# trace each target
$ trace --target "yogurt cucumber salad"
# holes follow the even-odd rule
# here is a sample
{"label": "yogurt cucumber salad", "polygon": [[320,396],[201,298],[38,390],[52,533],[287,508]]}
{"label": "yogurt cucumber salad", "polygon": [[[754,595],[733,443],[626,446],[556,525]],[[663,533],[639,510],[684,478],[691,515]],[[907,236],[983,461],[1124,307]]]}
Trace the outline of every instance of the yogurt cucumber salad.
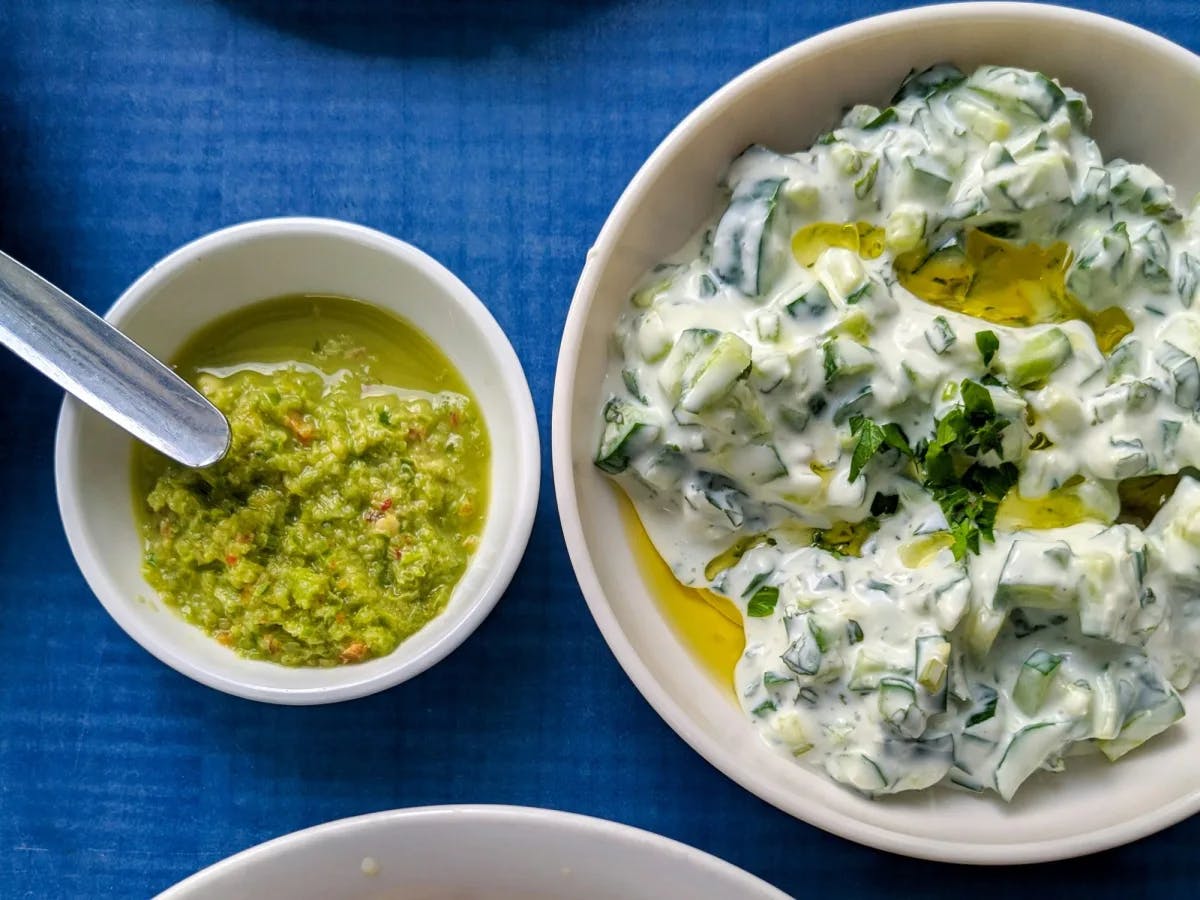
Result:
{"label": "yogurt cucumber salad", "polygon": [[651,539],[680,582],[728,598],[743,614],[746,646],[732,679],[748,718],[770,744],[871,796],[949,784],[1010,799],[1036,770],[1061,771],[1072,755],[1096,752],[1116,761],[1184,716],[1181,696],[1200,666],[1200,483],[1190,475],[1200,460],[1200,223],[1177,209],[1172,189],[1143,164],[1104,159],[1088,132],[1091,114],[1083,95],[1035,72],[989,65],[969,74],[941,64],[906,78],[888,107],[855,106],[808,150],[787,155],[751,146],[728,169],[716,215],[683,249],[644,277],[616,329],[602,407],[596,463],[629,494]]}

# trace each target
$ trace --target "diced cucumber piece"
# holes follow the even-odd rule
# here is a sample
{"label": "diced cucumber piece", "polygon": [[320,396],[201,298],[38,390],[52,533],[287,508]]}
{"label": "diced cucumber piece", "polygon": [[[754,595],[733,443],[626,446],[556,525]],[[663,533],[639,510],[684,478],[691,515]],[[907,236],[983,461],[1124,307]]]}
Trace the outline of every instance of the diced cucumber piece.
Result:
{"label": "diced cucumber piece", "polygon": [[999,113],[993,105],[980,98],[975,98],[960,94],[954,94],[949,101],[950,108],[964,126],[982,139],[991,142],[1005,140],[1011,133],[1012,128],[1008,119]]}
{"label": "diced cucumber piece", "polygon": [[993,687],[983,684],[977,684],[974,691],[974,704],[968,712],[965,720],[964,729],[970,729],[979,727],[989,722],[995,717],[998,697],[997,691]]}
{"label": "diced cucumber piece", "polygon": [[800,715],[794,711],[789,710],[780,713],[775,716],[769,727],[769,734],[772,740],[782,745],[791,752],[793,756],[800,757],[814,746],[807,736]]}
{"label": "diced cucumber piece", "polygon": [[761,393],[769,393],[781,384],[792,372],[792,364],[787,354],[781,351],[763,353],[753,361],[749,375],[750,385]]}
{"label": "diced cucumber piece", "polygon": [[688,467],[686,459],[677,448],[665,447],[651,454],[640,454],[631,460],[632,470],[647,486],[660,491],[672,490],[678,486]]}
{"label": "diced cucumber piece", "polygon": [[1127,699],[1122,697],[1122,688],[1114,674],[1111,666],[1106,666],[1092,681],[1093,698],[1090,731],[1091,736],[1099,740],[1110,740],[1118,736],[1126,716]]}
{"label": "diced cucumber piece", "polygon": [[1171,288],[1170,261],[1170,249],[1163,227],[1156,222],[1152,222],[1135,241],[1133,246],[1142,262],[1141,269],[1142,279],[1149,288],[1157,292],[1165,292]]}
{"label": "diced cucumber piece", "polygon": [[843,753],[829,759],[826,764],[827,771],[835,780],[868,794],[876,793],[882,791],[888,786],[888,782],[877,762],[864,754],[856,753]]}
{"label": "diced cucumber piece", "polygon": [[995,609],[985,606],[978,606],[969,611],[966,623],[966,635],[968,649],[975,660],[982,660],[990,650],[1007,618],[1007,610]]}
{"label": "diced cucumber piece", "polygon": [[961,651],[952,654],[948,669],[946,687],[947,697],[961,703],[969,701],[971,697],[965,669],[965,653]]}
{"label": "diced cucumber piece", "polygon": [[898,115],[896,109],[890,106],[881,111],[874,107],[865,106],[856,108],[871,112],[871,115],[866,117],[864,123],[858,126],[864,130],[870,131],[879,129],[887,125],[898,121]]}
{"label": "diced cucumber piece", "polygon": [[1033,153],[1025,157],[1019,165],[1007,165],[997,169],[985,182],[985,189],[995,208],[1002,209],[1009,207],[1016,210],[1032,209],[1050,202],[1069,200],[1071,190],[1071,179],[1067,168],[1068,160],[1062,151],[1056,149]]}
{"label": "diced cucumber piece", "polygon": [[759,340],[765,343],[772,343],[779,340],[781,328],[780,316],[775,310],[762,310],[753,317],[755,331]]}
{"label": "diced cucumber piece", "polygon": [[1025,715],[1033,716],[1041,709],[1055,675],[1063,660],[1062,656],[1038,648],[1026,659],[1020,670],[1011,695],[1015,704]]}
{"label": "diced cucumber piece", "polygon": [[696,477],[698,489],[711,506],[723,513],[733,527],[740,527],[745,520],[745,507],[750,498],[740,490],[735,482],[725,476],[710,472],[699,472]]}
{"label": "diced cucumber piece", "polygon": [[945,316],[936,316],[928,329],[924,332],[926,340],[934,352],[940,355],[948,351],[958,338]]}
{"label": "diced cucumber piece", "polygon": [[[943,201],[953,185],[953,177],[941,162],[929,156],[908,156],[903,158],[899,166],[897,180],[897,193],[899,197],[919,203]],[[904,229],[911,237],[913,225],[920,224],[920,232],[915,236],[919,239],[924,236],[926,221],[925,213],[919,206],[900,204],[895,212],[907,211],[908,222],[902,225],[899,221],[896,227]],[[887,229],[892,228],[892,220],[889,216]],[[907,249],[914,249],[919,244],[915,242]]]}
{"label": "diced cucumber piece", "polygon": [[967,76],[957,67],[948,63],[940,63],[920,71],[912,70],[903,80],[891,102],[895,105],[901,101],[913,97],[927,99],[937,93],[944,91],[965,81]]}
{"label": "diced cucumber piece", "polygon": [[1073,553],[1066,541],[1013,540],[1001,570],[993,603],[998,610],[1022,607],[1059,610],[1071,608],[1077,595],[1076,577],[1071,568]]}
{"label": "diced cucumber piece", "polygon": [[717,332],[706,329],[690,329],[683,332],[659,373],[659,381],[668,394],[679,397],[679,407],[690,413],[700,413],[725,396],[750,368],[750,345],[729,331]]}
{"label": "diced cucumber piece", "polygon": [[1124,376],[1135,376],[1141,372],[1142,365],[1141,361],[1142,345],[1138,339],[1131,336],[1122,340],[1110,353],[1106,364],[1108,369],[1108,381],[1113,382]]}
{"label": "diced cucumber piece", "polygon": [[652,309],[642,314],[639,319],[636,331],[636,341],[639,352],[646,362],[656,362],[665,357],[672,347],[673,343],[673,335],[666,325],[657,309]]}
{"label": "diced cucumber piece", "polygon": [[1116,479],[1130,478],[1145,473],[1149,465],[1149,456],[1142,441],[1137,438],[1114,438],[1109,441],[1110,447],[1109,458],[1111,462],[1112,477]]}
{"label": "diced cucumber piece", "polygon": [[1120,159],[1110,161],[1108,166],[1112,176],[1111,196],[1129,211],[1144,213],[1168,224],[1179,220],[1182,216],[1173,205],[1174,198],[1172,190],[1155,172],[1145,165],[1129,163]]}
{"label": "diced cucumber piece", "polygon": [[1136,711],[1126,719],[1116,737],[1108,740],[1097,740],[1098,747],[1110,761],[1115,761],[1158,734],[1183,717],[1185,713],[1182,703],[1177,694],[1171,692],[1157,705]]}
{"label": "diced cucumber piece", "polygon": [[1070,722],[1039,722],[1025,727],[1016,733],[1007,746],[995,772],[995,786],[997,791],[1006,801],[1011,800],[1022,783],[1049,759],[1060,751],[1067,740],[1071,727]]}
{"label": "diced cucumber piece", "polygon": [[916,691],[912,683],[905,679],[885,675],[880,681],[878,692],[878,709],[883,721],[902,736],[912,739],[922,735],[926,725],[926,715],[920,708],[917,701]]}
{"label": "diced cucumber piece", "polygon": [[1174,400],[1179,407],[1192,411],[1200,411],[1200,366],[1195,358],[1169,341],[1164,340],[1156,352],[1156,360],[1170,374],[1175,387]]}
{"label": "diced cucumber piece", "polygon": [[875,368],[875,358],[870,349],[854,341],[839,337],[835,337],[825,342],[822,347],[825,381],[828,386],[839,380],[868,372]]}
{"label": "diced cucumber piece", "polygon": [[1200,260],[1184,250],[1177,259],[1175,287],[1184,308],[1191,308],[1195,299],[1197,289],[1200,285]]}
{"label": "diced cucumber piece", "polygon": [[649,402],[640,389],[636,371],[627,368],[622,370],[622,380],[630,395],[640,403],[645,405]]}
{"label": "diced cucumber piece", "polygon": [[967,79],[967,87],[1010,109],[1019,109],[1035,116],[1044,122],[1066,103],[1066,97],[1061,88],[1044,75],[1019,69],[996,66],[983,66]]}
{"label": "diced cucumber piece", "polygon": [[849,421],[851,417],[861,413],[869,403],[873,395],[873,388],[867,384],[855,396],[835,408],[832,417],[833,425],[841,425]]}
{"label": "diced cucumber piece", "polygon": [[943,635],[925,635],[917,638],[915,643],[916,681],[927,693],[935,697],[943,694],[946,687],[946,678],[950,660],[951,645]]}
{"label": "diced cucumber piece", "polygon": [[1154,216],[1160,221],[1169,224],[1180,220],[1183,216],[1174,206],[1174,195],[1172,189],[1162,181],[1148,186],[1142,196],[1142,210],[1145,214]]}
{"label": "diced cucumber piece", "polygon": [[1093,424],[1109,421],[1119,413],[1144,410],[1153,406],[1158,394],[1158,389],[1154,383],[1149,381],[1123,381],[1102,391],[1091,400]]}
{"label": "diced cucumber piece", "polygon": [[819,318],[825,315],[831,304],[828,292],[824,285],[818,281],[800,296],[786,305],[785,309],[792,318],[800,318],[803,314],[813,318]]}
{"label": "diced cucumber piece", "polygon": [[712,258],[713,270],[721,280],[735,287],[750,298],[760,295],[764,288],[765,251],[770,220],[776,207],[779,190],[785,179],[773,177],[739,188],[735,193],[728,208],[718,223],[713,237]]}
{"label": "diced cucumber piece", "polygon": [[1079,202],[1082,204],[1084,199],[1091,198],[1098,207],[1107,201],[1111,182],[1111,177],[1108,171],[1101,167],[1091,166],[1085,174],[1081,187]]}
{"label": "diced cucumber piece", "polygon": [[672,345],[669,353],[659,369],[658,380],[661,387],[672,400],[678,399],[684,386],[685,376],[697,355],[702,356],[715,345],[721,335],[720,331],[704,328],[691,328],[683,331]]}
{"label": "diced cucumber piece", "polygon": [[810,676],[817,674],[820,668],[823,652],[809,612],[784,620],[792,642],[780,657],[785,666],[797,675]]}
{"label": "diced cucumber piece", "polygon": [[700,412],[722,398],[732,389],[733,385],[749,371],[752,362],[750,346],[740,337],[731,333],[723,333],[706,358],[693,360],[695,364],[685,376],[685,385],[679,404],[687,411]]}
{"label": "diced cucumber piece", "polygon": [[951,781],[955,784],[977,793],[982,792],[988,785],[984,778],[989,772],[991,761],[996,752],[998,743],[990,739],[969,733],[962,733],[954,742],[954,767],[950,774]]}
{"label": "diced cucumber piece", "polygon": [[1006,373],[1010,382],[1015,386],[1025,388],[1043,381],[1070,359],[1073,352],[1070,341],[1066,333],[1060,328],[1051,328],[1031,338],[1021,345],[1017,352],[1006,364]]}
{"label": "diced cucumber piece", "polygon": [[1163,420],[1160,425],[1164,453],[1168,456],[1172,456],[1183,424],[1177,420]]}
{"label": "diced cucumber piece", "polygon": [[728,471],[735,479],[760,484],[765,484],[787,474],[787,468],[780,458],[777,450],[774,445],[757,443],[752,443],[736,447],[720,455],[722,462]]}
{"label": "diced cucumber piece", "polygon": [[857,199],[862,200],[866,198],[871,192],[874,187],[878,173],[880,163],[878,158],[872,159],[872,161],[854,182],[854,192]]}
{"label": "diced cucumber piece", "polygon": [[878,688],[882,679],[886,676],[892,675],[897,676],[905,674],[897,669],[892,662],[872,652],[867,647],[859,647],[847,681],[848,686],[852,691],[865,692]]}
{"label": "diced cucumber piece", "polygon": [[[885,228],[885,247],[894,254],[906,253],[918,249],[925,235],[927,224],[927,214],[922,208],[908,204],[901,204],[889,214]],[[949,182],[945,182],[947,191],[949,187]]]}
{"label": "diced cucumber piece", "polygon": [[651,306],[655,299],[671,287],[674,279],[674,273],[664,278],[660,273],[655,273],[649,282],[634,292],[631,297],[631,304],[638,308],[647,308]]}
{"label": "diced cucumber piece", "polygon": [[652,441],[658,434],[658,426],[653,423],[650,413],[645,409],[613,396],[605,405],[603,416],[605,424],[595,462],[597,467],[611,474],[619,474],[628,467],[631,456],[638,447]]}
{"label": "diced cucumber piece", "polygon": [[1126,277],[1127,261],[1131,254],[1131,246],[1125,223],[1118,222],[1100,238],[1085,245],[1070,268],[1066,282],[1067,289],[1087,307],[1094,310],[1099,310],[1120,299]]}

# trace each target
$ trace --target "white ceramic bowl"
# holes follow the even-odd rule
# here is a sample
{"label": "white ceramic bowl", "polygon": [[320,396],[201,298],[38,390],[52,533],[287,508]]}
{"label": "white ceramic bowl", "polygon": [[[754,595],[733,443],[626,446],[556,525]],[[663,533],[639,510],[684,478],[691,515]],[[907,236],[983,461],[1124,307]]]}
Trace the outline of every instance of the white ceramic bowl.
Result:
{"label": "white ceramic bowl", "polygon": [[105,318],[159,358],[169,358],[199,329],[221,316],[255,301],[295,293],[337,294],[369,302],[411,321],[437,344],[460,371],[480,404],[491,439],[490,499],[479,546],[443,613],[387,656],[355,665],[325,669],[288,667],[239,657],[162,605],[140,574],[141,554],[133,507],[131,480],[132,439],[69,396],[63,404],[56,437],[55,468],[60,511],[70,546],[90,587],[120,626],[153,655],[187,676],[222,691],[252,699],[287,704],[315,704],[350,699],[390,687],[428,668],[460,644],[483,620],[508,585],[527,544],[538,497],[540,469],[538,434],[532,400],[520,363],[501,329],[478,298],[448,270],[416,248],[376,231],[338,221],[304,218],[254,221],[215,232],[175,251],[139,278],[110,309]]}
{"label": "white ceramic bowl", "polygon": [[739,869],[701,851],[650,833],[599,819],[548,810],[502,806],[444,806],[391,811],[337,821],[281,837],[215,864],[159,895],[158,900],[255,900],[262,897],[285,897],[299,900],[405,898],[409,900],[557,900],[658,900],[663,897],[696,900],[787,900],[786,895]]}
{"label": "white ceramic bowl", "polygon": [[[1200,119],[1183,109],[1200,93],[1200,60],[1176,45],[1125,23],[1065,8],[1015,3],[969,3],[916,9],[853,23],[788,48],[738,77],[702,104],[664,140],[624,192],[590,252],[568,316],[556,375],[552,445],[556,494],[569,553],[586,599],[610,647],[647,700],[688,743],[724,773],[777,807],[826,830],[866,844],[919,857],[973,863],[1029,862],[1084,854],[1142,837],[1200,810],[1200,729],[1191,720],[1117,764],[1073,760],[1065,775],[1035,778],[1011,803],[942,790],[872,801],[834,785],[827,777],[767,750],[729,694],[698,666],[661,616],[634,562],[619,515],[615,488],[592,466],[609,334],[639,274],[680,246],[711,211],[718,179],[731,160],[752,142],[787,151],[805,148],[849,103],[885,103],[907,71],[950,59],[966,69],[987,62],[1042,70],[1087,94],[1095,114],[1093,131],[1108,158],[1121,156],[1151,165],[1187,200],[1200,186],[1194,148],[1200,145]],[[1185,701],[1200,706],[1195,690]]]}

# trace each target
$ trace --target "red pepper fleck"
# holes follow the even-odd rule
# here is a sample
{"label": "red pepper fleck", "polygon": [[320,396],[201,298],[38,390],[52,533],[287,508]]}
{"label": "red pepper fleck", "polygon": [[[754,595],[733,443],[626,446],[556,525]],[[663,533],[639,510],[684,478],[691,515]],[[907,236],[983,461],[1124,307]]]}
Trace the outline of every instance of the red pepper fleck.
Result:
{"label": "red pepper fleck", "polygon": [[230,554],[225,557],[226,563],[231,566],[236,564],[238,561],[238,557],[234,555]]}
{"label": "red pepper fleck", "polygon": [[384,500],[380,505],[379,508],[381,512],[386,512],[391,508],[393,504],[393,500],[389,497]]}

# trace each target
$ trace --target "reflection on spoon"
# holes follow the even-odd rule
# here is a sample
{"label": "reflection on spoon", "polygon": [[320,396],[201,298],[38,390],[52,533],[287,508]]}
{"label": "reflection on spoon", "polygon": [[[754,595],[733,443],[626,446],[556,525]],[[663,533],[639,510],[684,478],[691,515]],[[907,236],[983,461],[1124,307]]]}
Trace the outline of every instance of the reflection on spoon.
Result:
{"label": "reflection on spoon", "polygon": [[204,467],[219,461],[228,450],[231,434],[227,420],[211,403],[170,369],[88,309],[20,263],[0,251],[0,342],[83,402],[153,448],[187,466]]}

